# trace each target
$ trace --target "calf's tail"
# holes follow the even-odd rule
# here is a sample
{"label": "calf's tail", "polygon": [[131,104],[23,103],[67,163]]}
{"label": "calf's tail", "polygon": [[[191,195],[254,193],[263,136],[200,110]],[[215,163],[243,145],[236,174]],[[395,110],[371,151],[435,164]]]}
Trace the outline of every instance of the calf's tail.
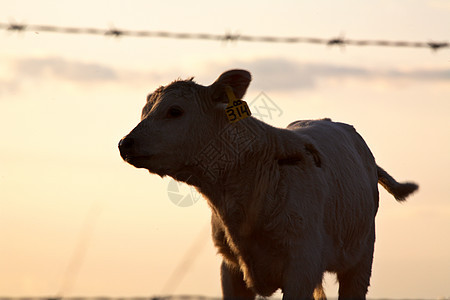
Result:
{"label": "calf's tail", "polygon": [[377,165],[378,183],[380,184],[391,194],[394,196],[397,201],[402,201],[406,200],[406,197],[418,189],[418,185],[412,182],[400,183],[398,182],[383,169]]}

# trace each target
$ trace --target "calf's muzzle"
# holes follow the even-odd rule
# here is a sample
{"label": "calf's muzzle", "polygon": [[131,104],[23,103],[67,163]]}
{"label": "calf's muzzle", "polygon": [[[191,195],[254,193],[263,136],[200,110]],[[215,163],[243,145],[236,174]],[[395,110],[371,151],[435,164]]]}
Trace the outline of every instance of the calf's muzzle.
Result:
{"label": "calf's muzzle", "polygon": [[121,157],[125,160],[130,156],[131,152],[132,152],[133,146],[135,143],[133,138],[126,136],[120,140],[118,145]]}

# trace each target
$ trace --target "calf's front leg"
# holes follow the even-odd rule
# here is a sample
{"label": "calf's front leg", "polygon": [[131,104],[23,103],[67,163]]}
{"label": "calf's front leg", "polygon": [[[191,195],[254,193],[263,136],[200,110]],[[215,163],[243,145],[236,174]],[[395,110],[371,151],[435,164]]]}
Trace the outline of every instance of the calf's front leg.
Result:
{"label": "calf's front leg", "polygon": [[243,274],[238,268],[234,268],[228,265],[222,260],[221,269],[221,279],[222,287],[223,299],[230,300],[251,300],[255,299],[256,294],[252,290],[248,288],[243,278]]}
{"label": "calf's front leg", "polygon": [[321,266],[319,254],[314,251],[308,251],[304,249],[297,251],[298,255],[293,255],[284,275],[282,291],[283,293],[283,300],[301,300],[322,299],[326,299],[322,286],[322,282],[324,269]]}

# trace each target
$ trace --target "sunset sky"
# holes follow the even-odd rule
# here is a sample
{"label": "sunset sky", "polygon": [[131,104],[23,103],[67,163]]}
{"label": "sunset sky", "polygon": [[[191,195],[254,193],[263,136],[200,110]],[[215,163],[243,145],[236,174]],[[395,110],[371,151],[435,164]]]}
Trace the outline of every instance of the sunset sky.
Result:
{"label": "sunset sky", "polygon": [[[277,113],[262,120],[275,126],[283,127],[295,120],[329,117],[336,121],[352,124],[368,143],[378,163],[399,181],[410,180],[420,184],[420,190],[401,205],[380,187],[380,207],[377,217],[377,239],[369,298],[444,298],[450,296],[450,48],[434,51],[428,49],[260,43],[78,35],[29,31],[15,32],[0,30],[0,296],[149,296],[167,294],[221,296],[219,273],[220,259],[212,245],[209,226],[210,210],[203,198],[190,207],[176,206],[168,196],[170,180],[134,168],[122,161],[117,148],[118,141],[139,122],[141,109],[149,92],[176,79],[194,76],[198,83],[209,86],[223,71],[233,68],[248,69],[254,78],[244,100],[256,107],[268,98],[278,109]],[[312,1],[122,1],[46,1],[0,0],[0,23],[14,22],[63,26],[222,34],[229,33],[263,36],[303,36],[308,37],[450,42],[450,0]],[[338,295],[334,275],[326,275],[326,292],[329,297]],[[189,193],[188,187],[182,187],[181,193]]]}

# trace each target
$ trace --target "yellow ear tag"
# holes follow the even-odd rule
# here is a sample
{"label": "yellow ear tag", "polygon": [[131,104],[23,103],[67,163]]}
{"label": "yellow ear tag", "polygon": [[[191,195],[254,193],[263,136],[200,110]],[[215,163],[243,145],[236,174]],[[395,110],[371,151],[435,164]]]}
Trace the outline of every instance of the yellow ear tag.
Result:
{"label": "yellow ear tag", "polygon": [[231,87],[230,86],[226,86],[225,88],[229,101],[225,111],[226,111],[227,116],[230,123],[233,123],[248,117],[251,116],[251,112],[247,104],[244,100],[238,100],[235,96]]}

